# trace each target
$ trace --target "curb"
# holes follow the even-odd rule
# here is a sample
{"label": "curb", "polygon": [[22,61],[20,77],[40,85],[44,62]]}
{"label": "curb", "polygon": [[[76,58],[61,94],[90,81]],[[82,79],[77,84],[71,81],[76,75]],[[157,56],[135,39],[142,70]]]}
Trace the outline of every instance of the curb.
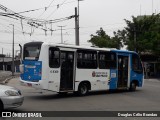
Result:
{"label": "curb", "polygon": [[12,76],[8,78],[7,78],[2,82],[0,83],[3,84],[7,84],[9,81],[10,80],[14,78],[16,78],[20,76],[18,75],[14,76]]}

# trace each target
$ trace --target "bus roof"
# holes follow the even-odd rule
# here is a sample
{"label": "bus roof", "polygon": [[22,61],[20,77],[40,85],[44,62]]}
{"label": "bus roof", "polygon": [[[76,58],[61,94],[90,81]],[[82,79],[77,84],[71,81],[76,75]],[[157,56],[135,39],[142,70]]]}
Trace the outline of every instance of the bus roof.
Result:
{"label": "bus roof", "polygon": [[106,51],[120,52],[121,52],[125,53],[123,52],[128,53],[137,53],[133,51],[123,50],[119,50],[115,48],[100,48],[96,47],[84,46],[80,46],[65,44],[56,44],[50,43],[52,44],[48,43],[44,43],[45,46],[45,44],[49,46],[60,47],[68,48],[79,49],[84,49],[93,50]]}
{"label": "bus roof", "polygon": [[29,42],[29,44],[35,44],[33,43],[37,44],[35,43],[41,43],[45,46],[61,47],[66,48],[81,49],[95,50],[104,51],[110,51],[124,53],[124,52],[127,53],[137,53],[133,51],[123,50],[119,50],[115,48],[100,48],[96,47],[84,46],[79,46],[67,44],[57,44],[45,42]]}
{"label": "bus roof", "polygon": [[78,49],[82,49],[95,50],[100,50],[105,51],[118,50],[115,48],[101,48],[95,47],[85,46],[81,46],[66,44],[60,44],[46,43],[42,43],[45,45],[57,47],[69,48]]}
{"label": "bus roof", "polygon": [[122,50],[117,50],[119,49],[115,50],[110,50],[114,52],[125,53],[133,53],[138,54],[134,51]]}

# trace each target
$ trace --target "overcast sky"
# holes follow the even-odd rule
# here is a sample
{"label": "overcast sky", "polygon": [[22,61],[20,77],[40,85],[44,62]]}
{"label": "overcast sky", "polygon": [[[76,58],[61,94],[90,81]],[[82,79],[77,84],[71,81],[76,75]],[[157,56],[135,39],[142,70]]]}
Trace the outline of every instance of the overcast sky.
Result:
{"label": "overcast sky", "polygon": [[[150,15],[153,13],[160,13],[160,0],[84,0],[79,2],[80,14],[80,45],[91,45],[86,41],[90,39],[90,35],[95,33],[101,26],[105,30],[107,34],[111,36],[113,35],[113,31],[117,31],[119,29],[123,29],[126,25],[123,19],[131,20],[131,16],[146,15]],[[74,32],[75,25],[74,18],[66,21],[57,23],[51,24],[46,25],[47,28],[52,28],[54,31],[51,36],[51,31],[47,31],[46,36],[44,31],[40,28],[32,28],[26,23],[31,21],[29,21],[16,19],[0,16],[0,53],[2,53],[2,47],[5,54],[10,53],[11,55],[12,45],[12,26],[9,24],[14,24],[15,28],[15,50],[19,50],[18,43],[23,44],[30,41],[43,41],[57,43],[61,43],[61,32],[59,26],[65,26],[63,32],[63,42],[71,44],[75,44],[75,30]],[[74,8],[77,7],[78,0],[0,0],[0,4],[17,13],[30,10],[36,10],[29,12],[21,13],[21,15],[32,18],[40,19],[51,20],[67,17],[74,15]],[[0,9],[0,12],[6,12],[4,11]],[[26,33],[22,35],[22,31]],[[29,34],[32,33],[32,35]]]}

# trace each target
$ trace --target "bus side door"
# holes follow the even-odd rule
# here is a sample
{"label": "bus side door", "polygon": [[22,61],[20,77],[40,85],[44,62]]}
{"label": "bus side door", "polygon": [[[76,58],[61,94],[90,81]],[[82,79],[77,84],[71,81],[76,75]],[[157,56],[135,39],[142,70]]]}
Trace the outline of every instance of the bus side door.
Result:
{"label": "bus side door", "polygon": [[60,52],[59,48],[51,47],[49,49],[49,76],[48,89],[54,91],[59,92],[60,80]]}
{"label": "bus side door", "polygon": [[123,88],[128,86],[128,81],[129,67],[129,54],[125,53],[119,53],[118,56],[118,80],[117,87],[119,88]]}
{"label": "bus side door", "polygon": [[73,72],[74,74],[74,52],[72,51],[61,51],[61,73],[60,78],[61,76],[60,81],[60,91],[64,91],[73,90],[74,85],[73,84],[74,80],[73,76],[74,76]]}

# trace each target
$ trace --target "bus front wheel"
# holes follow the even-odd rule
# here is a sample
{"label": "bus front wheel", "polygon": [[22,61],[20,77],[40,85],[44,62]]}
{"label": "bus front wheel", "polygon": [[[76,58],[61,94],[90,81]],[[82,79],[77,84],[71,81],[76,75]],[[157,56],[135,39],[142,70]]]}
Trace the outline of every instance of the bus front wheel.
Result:
{"label": "bus front wheel", "polygon": [[78,94],[81,96],[87,95],[88,91],[88,88],[87,84],[83,83],[82,82],[79,86],[78,90]]}
{"label": "bus front wheel", "polygon": [[136,83],[134,82],[133,81],[130,85],[130,86],[129,90],[132,91],[136,91]]}

